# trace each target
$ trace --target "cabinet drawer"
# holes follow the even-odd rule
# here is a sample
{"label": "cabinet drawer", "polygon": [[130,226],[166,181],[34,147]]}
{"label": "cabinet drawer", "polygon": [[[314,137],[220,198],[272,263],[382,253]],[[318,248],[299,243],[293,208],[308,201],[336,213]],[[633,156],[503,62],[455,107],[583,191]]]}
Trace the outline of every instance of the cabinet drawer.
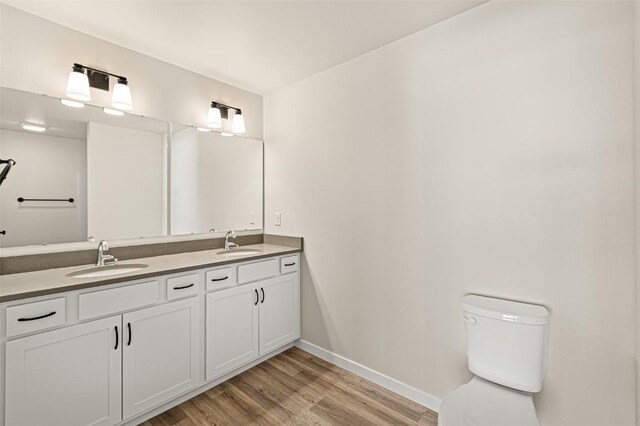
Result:
{"label": "cabinet drawer", "polygon": [[280,273],[283,274],[298,271],[299,267],[299,260],[297,255],[292,256],[282,257],[280,260]]}
{"label": "cabinet drawer", "polygon": [[177,277],[167,278],[167,299],[171,300],[188,296],[198,293],[200,285],[199,284],[199,276],[197,273]]}
{"label": "cabinet drawer", "polygon": [[125,286],[113,289],[81,294],[79,297],[79,319],[83,320],[111,314],[154,304],[159,302],[159,281],[157,280],[139,284]]}
{"label": "cabinet drawer", "polygon": [[6,311],[6,336],[9,337],[46,329],[62,325],[66,323],[65,298],[58,298],[44,301],[30,303],[22,305],[9,307]]}
{"label": "cabinet drawer", "polygon": [[277,259],[273,259],[271,260],[238,266],[238,283],[245,283],[275,276],[279,274],[279,267]]}
{"label": "cabinet drawer", "polygon": [[218,269],[207,271],[205,275],[206,277],[206,290],[209,291],[220,289],[232,286],[236,284],[235,267],[227,267]]}

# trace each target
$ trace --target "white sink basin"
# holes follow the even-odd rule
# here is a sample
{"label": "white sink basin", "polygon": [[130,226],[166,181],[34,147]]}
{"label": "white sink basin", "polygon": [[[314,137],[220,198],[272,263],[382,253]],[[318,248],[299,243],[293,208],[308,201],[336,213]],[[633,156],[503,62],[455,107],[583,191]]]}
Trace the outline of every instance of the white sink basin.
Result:
{"label": "white sink basin", "polygon": [[76,271],[66,274],[67,277],[78,278],[91,278],[122,274],[134,272],[149,267],[145,264],[111,264],[109,265],[92,267]]}
{"label": "white sink basin", "polygon": [[235,249],[225,250],[218,252],[217,251],[217,255],[228,256],[243,256],[262,253],[264,251],[257,249],[247,249],[237,248]]}

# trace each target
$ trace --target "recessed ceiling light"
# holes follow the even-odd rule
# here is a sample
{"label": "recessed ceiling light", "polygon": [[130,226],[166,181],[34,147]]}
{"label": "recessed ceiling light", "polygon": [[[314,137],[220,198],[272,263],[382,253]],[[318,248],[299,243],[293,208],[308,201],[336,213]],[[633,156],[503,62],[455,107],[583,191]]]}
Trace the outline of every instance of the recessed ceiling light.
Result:
{"label": "recessed ceiling light", "polygon": [[201,127],[197,127],[196,129],[201,132],[211,132],[211,129]]}
{"label": "recessed ceiling light", "polygon": [[104,113],[115,116],[123,116],[125,112],[117,110],[108,108],[104,107],[106,108],[103,108]]}
{"label": "recessed ceiling light", "polygon": [[71,100],[67,99],[61,99],[60,101],[63,105],[74,108],[84,108],[85,106],[85,104],[81,102]]}
{"label": "recessed ceiling light", "polygon": [[233,136],[235,135],[232,133],[225,132],[221,132],[222,137],[223,136],[228,136],[226,137]]}
{"label": "recessed ceiling light", "polygon": [[23,122],[22,124],[21,122],[21,127],[25,130],[36,132],[43,132],[47,130],[47,126],[31,123]]}

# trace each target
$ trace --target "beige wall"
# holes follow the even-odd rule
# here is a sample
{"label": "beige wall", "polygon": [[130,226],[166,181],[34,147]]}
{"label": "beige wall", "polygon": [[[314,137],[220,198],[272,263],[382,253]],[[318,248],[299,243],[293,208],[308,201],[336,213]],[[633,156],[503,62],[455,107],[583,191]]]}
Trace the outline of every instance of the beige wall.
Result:
{"label": "beige wall", "polygon": [[635,101],[634,105],[635,117],[635,171],[636,193],[636,313],[637,317],[636,340],[637,345],[636,354],[636,418],[637,426],[640,426],[640,3],[634,1],[634,51]]}
{"label": "beige wall", "polygon": [[[98,68],[128,77],[133,96],[134,108],[133,113],[189,125],[205,125],[207,112],[211,101],[215,100],[242,108],[245,118],[248,138],[263,139],[262,118],[262,96],[217,81],[45,20],[10,7],[0,3],[0,85],[7,87],[60,97],[64,97],[67,78],[74,62]],[[92,89],[92,105],[110,106],[110,93]],[[215,52],[203,52],[211,55],[215,61]]]}
{"label": "beige wall", "polygon": [[[635,425],[635,307],[632,12],[630,2],[491,2],[382,48],[265,96],[266,232],[305,236],[302,303],[303,339],[439,397],[468,380],[460,299],[469,292],[545,304],[551,311],[549,365],[543,392],[534,399],[544,426]],[[273,213],[282,211],[282,227],[273,226]]]}

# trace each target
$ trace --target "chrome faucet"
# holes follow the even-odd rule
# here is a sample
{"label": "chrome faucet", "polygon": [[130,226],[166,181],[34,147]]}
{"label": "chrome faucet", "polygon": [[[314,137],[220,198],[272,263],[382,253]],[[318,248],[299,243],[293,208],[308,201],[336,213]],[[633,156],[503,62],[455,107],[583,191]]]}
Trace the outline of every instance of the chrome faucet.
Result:
{"label": "chrome faucet", "polygon": [[98,247],[98,255],[96,263],[96,266],[105,266],[107,262],[111,262],[115,263],[119,260],[111,255],[103,254],[109,250],[109,246],[106,240],[100,240]]}
{"label": "chrome faucet", "polygon": [[239,247],[238,244],[232,242],[228,242],[230,237],[234,239],[236,238],[236,233],[232,230],[231,230],[226,233],[224,246],[224,250],[226,251],[230,249],[235,247]]}

